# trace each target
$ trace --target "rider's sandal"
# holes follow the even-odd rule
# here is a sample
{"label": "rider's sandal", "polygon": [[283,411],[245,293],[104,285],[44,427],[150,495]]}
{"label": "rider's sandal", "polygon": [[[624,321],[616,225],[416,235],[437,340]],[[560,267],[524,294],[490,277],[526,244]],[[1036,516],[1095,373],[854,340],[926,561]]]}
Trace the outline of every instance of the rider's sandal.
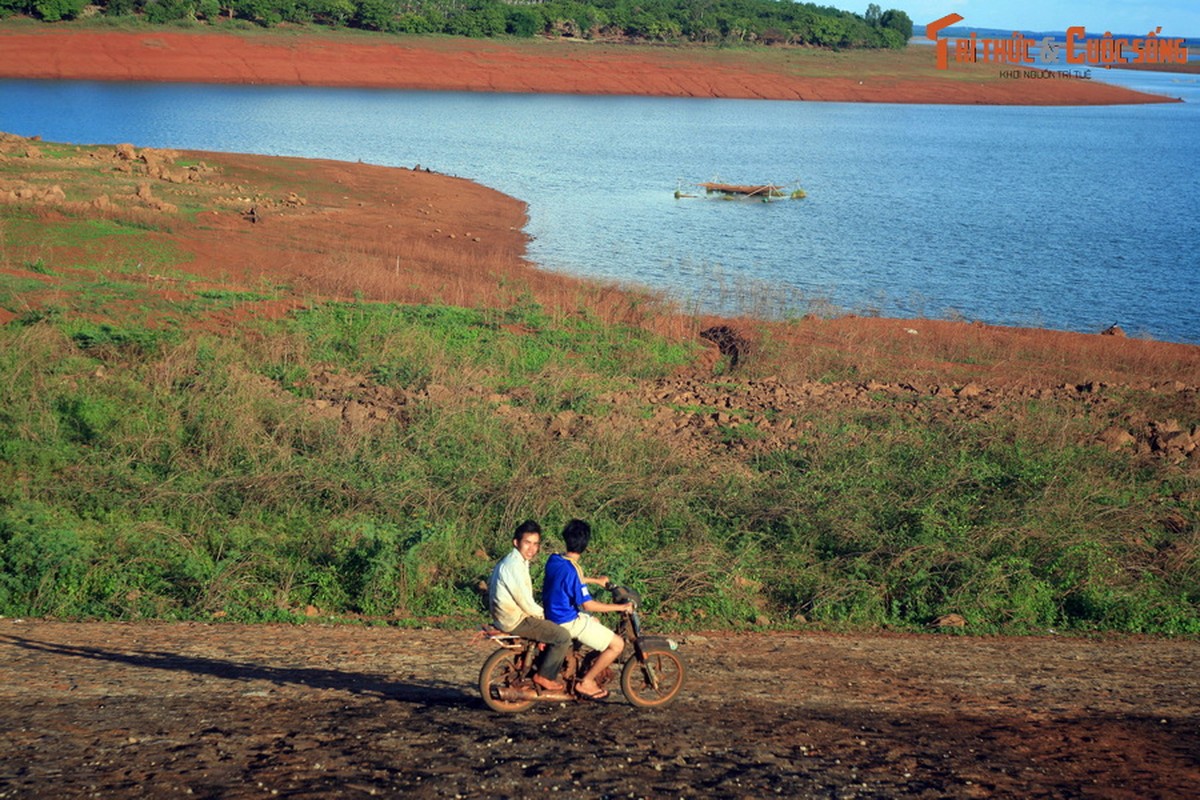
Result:
{"label": "rider's sandal", "polygon": [[605,689],[602,689],[595,693],[588,693],[577,689],[576,693],[579,698],[594,701],[599,701],[609,697],[609,691]]}
{"label": "rider's sandal", "polygon": [[552,692],[561,692],[566,688],[564,683],[553,681],[543,678],[536,674],[532,679],[532,683],[539,689]]}

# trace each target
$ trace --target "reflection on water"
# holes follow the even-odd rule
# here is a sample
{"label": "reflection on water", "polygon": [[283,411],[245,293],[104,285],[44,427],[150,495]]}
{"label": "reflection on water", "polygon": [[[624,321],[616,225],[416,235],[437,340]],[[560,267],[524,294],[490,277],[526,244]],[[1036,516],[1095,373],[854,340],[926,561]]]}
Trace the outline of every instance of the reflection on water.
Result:
{"label": "reflection on water", "polygon": [[[529,202],[532,258],[547,268],[648,285],[702,307],[728,310],[740,303],[783,314],[803,311],[805,302],[896,316],[960,316],[989,322],[1094,331],[1116,322],[1129,332],[1200,344],[1200,278],[1195,271],[1200,193],[1191,171],[1200,160],[1200,90],[1167,74],[1112,72],[1114,82],[1192,99],[1184,104],[1074,108],[920,106],[644,98],[507,95],[298,88],[0,81],[0,129],[53,140],[268,153],[423,166],[477,180]],[[771,203],[674,198],[676,188],[715,178],[737,183],[800,182],[808,199]]]}

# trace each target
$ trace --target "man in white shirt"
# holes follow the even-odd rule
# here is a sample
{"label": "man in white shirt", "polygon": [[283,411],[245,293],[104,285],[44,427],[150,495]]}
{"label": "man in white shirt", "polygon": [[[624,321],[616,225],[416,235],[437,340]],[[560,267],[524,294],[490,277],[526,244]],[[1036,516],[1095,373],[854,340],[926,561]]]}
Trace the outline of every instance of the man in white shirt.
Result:
{"label": "man in white shirt", "polygon": [[529,565],[539,552],[541,544],[541,528],[536,522],[529,520],[519,525],[514,534],[513,550],[498,562],[492,573],[488,586],[490,610],[496,625],[505,632],[548,644],[533,682],[541,688],[552,691],[563,691],[566,686],[557,677],[571,642],[571,636],[562,626],[546,620],[543,607],[534,600]]}

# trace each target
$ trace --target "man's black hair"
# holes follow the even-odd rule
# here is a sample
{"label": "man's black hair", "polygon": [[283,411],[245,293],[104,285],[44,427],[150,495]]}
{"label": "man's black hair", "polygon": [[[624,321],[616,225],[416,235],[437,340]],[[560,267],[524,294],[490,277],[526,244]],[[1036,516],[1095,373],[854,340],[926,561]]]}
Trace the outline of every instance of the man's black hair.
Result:
{"label": "man's black hair", "polygon": [[582,554],[587,548],[591,535],[590,525],[585,521],[577,519],[571,519],[564,528],[562,536],[567,552]]}
{"label": "man's black hair", "polygon": [[514,540],[518,542],[528,533],[536,533],[540,535],[543,532],[540,526],[535,520],[526,520],[519,525],[516,529],[513,536]]}

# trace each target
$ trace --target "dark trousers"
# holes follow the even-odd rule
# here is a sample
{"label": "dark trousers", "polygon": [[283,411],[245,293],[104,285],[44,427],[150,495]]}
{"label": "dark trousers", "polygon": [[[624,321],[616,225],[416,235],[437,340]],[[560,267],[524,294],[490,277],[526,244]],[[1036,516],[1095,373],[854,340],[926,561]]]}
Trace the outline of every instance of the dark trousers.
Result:
{"label": "dark trousers", "polygon": [[544,653],[537,673],[548,680],[556,680],[571,643],[570,634],[562,626],[544,619],[525,617],[510,633],[549,645]]}

